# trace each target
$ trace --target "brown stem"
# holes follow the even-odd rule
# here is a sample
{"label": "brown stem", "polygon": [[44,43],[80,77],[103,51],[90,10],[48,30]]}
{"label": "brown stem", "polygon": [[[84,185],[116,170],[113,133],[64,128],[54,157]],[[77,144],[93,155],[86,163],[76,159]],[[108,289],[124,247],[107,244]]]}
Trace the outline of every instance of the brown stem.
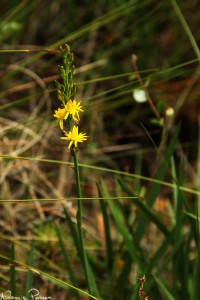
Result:
{"label": "brown stem", "polygon": [[138,81],[143,89],[145,93],[146,97],[151,109],[158,120],[162,119],[161,118],[160,115],[155,106],[146,88],[145,87],[144,83],[140,75],[139,71],[137,67],[136,60],[137,62],[137,56],[133,54],[131,58],[133,69],[134,70],[136,74],[135,73],[137,80],[138,78]]}

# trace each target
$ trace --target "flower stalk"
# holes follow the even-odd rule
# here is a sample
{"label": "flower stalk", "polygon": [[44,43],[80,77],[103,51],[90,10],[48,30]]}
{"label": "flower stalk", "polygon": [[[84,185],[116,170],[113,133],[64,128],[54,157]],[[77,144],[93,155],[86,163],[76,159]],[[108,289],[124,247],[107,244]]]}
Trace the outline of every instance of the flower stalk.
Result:
{"label": "flower stalk", "polygon": [[[91,293],[91,287],[89,273],[88,262],[86,253],[84,245],[84,240],[82,224],[82,199],[79,168],[78,159],[78,143],[82,143],[87,140],[88,136],[84,133],[79,132],[78,125],[80,118],[80,113],[84,112],[81,101],[77,101],[74,97],[76,90],[76,85],[74,81],[74,74],[73,55],[70,51],[70,47],[66,45],[60,48],[63,61],[63,65],[58,67],[60,75],[62,82],[56,81],[57,93],[57,99],[61,102],[61,106],[55,111],[54,116],[58,121],[61,130],[62,130],[65,136],[60,139],[69,141],[68,147],[73,158],[74,164],[75,175],[77,194],[78,198],[77,219],[77,227],[79,238],[80,243],[79,247],[81,259],[84,269],[88,287],[89,292]],[[77,124],[73,126],[73,122]]]}

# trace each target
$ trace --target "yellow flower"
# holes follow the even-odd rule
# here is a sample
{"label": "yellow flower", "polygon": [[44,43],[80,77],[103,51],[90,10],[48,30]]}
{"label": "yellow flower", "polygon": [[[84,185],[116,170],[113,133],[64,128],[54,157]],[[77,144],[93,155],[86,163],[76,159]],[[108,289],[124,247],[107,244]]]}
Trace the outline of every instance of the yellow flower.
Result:
{"label": "yellow flower", "polygon": [[82,107],[80,103],[81,103],[81,101],[77,102],[75,98],[72,102],[71,98],[70,101],[69,99],[65,106],[65,110],[66,110],[67,117],[68,117],[70,113],[71,114],[73,119],[76,123],[78,123],[80,119],[79,114],[79,112],[83,112],[83,111]]}
{"label": "yellow flower", "polygon": [[66,120],[68,116],[65,108],[58,108],[58,110],[55,110],[55,112],[54,117],[58,119],[59,123],[61,129],[63,130],[63,121],[65,118]]}
{"label": "yellow flower", "polygon": [[67,119],[69,115],[71,115],[73,119],[76,123],[78,123],[80,119],[79,114],[79,112],[83,112],[82,106],[80,105],[81,101],[78,102],[75,100],[72,101],[71,99],[65,104],[64,108],[58,108],[58,110],[55,110],[55,112],[54,117],[58,119],[59,121],[60,127],[63,131],[63,120],[65,120]]}
{"label": "yellow flower", "polygon": [[64,132],[66,137],[61,137],[61,139],[68,140],[70,141],[68,148],[70,148],[74,143],[75,148],[77,147],[77,143],[81,143],[86,140],[87,140],[88,135],[87,137],[86,133],[78,133],[78,126],[73,126],[73,127],[72,131],[66,132]]}

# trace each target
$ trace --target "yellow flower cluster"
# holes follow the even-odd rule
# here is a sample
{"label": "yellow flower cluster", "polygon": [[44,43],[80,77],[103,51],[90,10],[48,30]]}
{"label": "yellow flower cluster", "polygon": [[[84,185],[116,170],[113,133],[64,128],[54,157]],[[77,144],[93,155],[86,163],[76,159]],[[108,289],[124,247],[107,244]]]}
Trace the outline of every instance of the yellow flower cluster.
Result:
{"label": "yellow flower cluster", "polygon": [[55,110],[55,112],[54,117],[58,119],[60,126],[60,127],[63,131],[63,120],[66,120],[71,114],[72,119],[77,123],[78,123],[80,119],[79,114],[79,112],[83,112],[82,106],[80,105],[81,101],[77,102],[74,98],[74,100],[69,99],[67,103],[65,104],[64,108],[58,108],[58,110]]}
{"label": "yellow flower cluster", "polygon": [[[88,136],[84,133],[78,133],[78,126],[73,126],[72,122],[79,123],[80,119],[79,113],[84,111],[80,101],[74,100],[74,96],[76,89],[76,85],[74,81],[74,74],[75,68],[73,64],[74,57],[70,50],[69,44],[64,46],[60,48],[63,59],[63,65],[58,67],[62,82],[55,81],[57,88],[57,96],[58,100],[62,102],[62,104],[54,113],[54,117],[58,120],[60,128],[64,133],[65,137],[60,138],[69,141],[69,148],[72,150],[77,150],[78,144],[86,140]],[[68,131],[65,131],[65,127],[66,127]],[[70,152],[73,153],[73,151]]]}
{"label": "yellow flower cluster", "polygon": [[74,122],[78,123],[80,119],[79,112],[83,112],[83,108],[81,105],[81,101],[76,101],[76,99],[72,100],[70,98],[64,106],[64,108],[59,108],[55,111],[54,116],[57,120],[58,119],[61,130],[63,130],[65,137],[61,137],[61,139],[69,140],[70,142],[68,148],[73,147],[77,148],[77,144],[82,142],[86,140],[88,136],[84,133],[78,133],[78,126],[73,126],[73,129],[68,132],[67,133],[64,129],[64,120],[68,120],[66,119],[71,118],[75,121]]}

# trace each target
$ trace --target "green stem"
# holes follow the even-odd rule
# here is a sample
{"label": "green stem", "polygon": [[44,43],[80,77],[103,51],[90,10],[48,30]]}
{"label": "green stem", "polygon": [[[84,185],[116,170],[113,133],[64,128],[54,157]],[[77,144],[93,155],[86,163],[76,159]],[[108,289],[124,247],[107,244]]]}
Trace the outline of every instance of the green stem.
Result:
{"label": "green stem", "polygon": [[172,5],[185,31],[189,39],[195,53],[199,61],[200,61],[200,51],[197,43],[187,23],[176,1],[177,0],[171,0]]}
{"label": "green stem", "polygon": [[80,241],[80,253],[82,261],[84,268],[86,278],[87,282],[88,288],[89,293],[91,293],[91,289],[89,273],[87,257],[84,245],[83,233],[82,222],[82,201],[80,181],[80,176],[78,162],[78,157],[76,151],[73,156],[74,160],[75,173],[76,181],[77,192],[79,200],[78,201],[77,220],[77,224],[79,237]]}
{"label": "green stem", "polygon": [[82,197],[81,193],[80,180],[80,176],[78,162],[78,158],[76,150],[75,151],[75,152],[73,156],[74,160],[75,174],[76,179],[76,183],[78,198],[81,198]]}

